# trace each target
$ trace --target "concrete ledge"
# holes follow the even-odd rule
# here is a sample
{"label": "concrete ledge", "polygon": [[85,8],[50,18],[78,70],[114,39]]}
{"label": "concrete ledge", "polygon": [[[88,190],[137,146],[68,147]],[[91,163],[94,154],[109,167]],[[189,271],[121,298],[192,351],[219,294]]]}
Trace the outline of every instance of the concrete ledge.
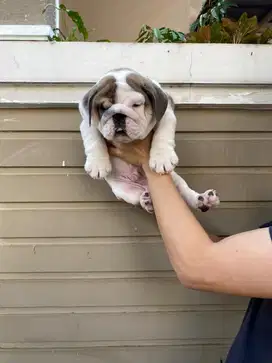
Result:
{"label": "concrete ledge", "polygon": [[217,84],[272,85],[271,65],[272,53],[272,47],[268,45],[203,44],[148,44],[126,43],[59,42],[14,42],[0,42],[1,54],[0,82],[71,83],[90,83],[94,82],[109,69],[119,67],[131,67],[164,84],[203,84],[210,85]]}
{"label": "concrete ledge", "polygon": [[[171,95],[179,108],[188,107],[222,108],[222,107],[272,109],[272,77],[271,68],[272,50],[271,46],[261,45],[199,44],[150,44],[118,43],[64,42],[0,41],[1,52],[0,83],[0,107],[76,107],[79,100],[91,85],[110,69],[118,67],[130,67],[160,82]],[[40,36],[52,28],[45,26],[28,28],[29,36],[39,30]],[[18,25],[18,31],[23,28]]]}

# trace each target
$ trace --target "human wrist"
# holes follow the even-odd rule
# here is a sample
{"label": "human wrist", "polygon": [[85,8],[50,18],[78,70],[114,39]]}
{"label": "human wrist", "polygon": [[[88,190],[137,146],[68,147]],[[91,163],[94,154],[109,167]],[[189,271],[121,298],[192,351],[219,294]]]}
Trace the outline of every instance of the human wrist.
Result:
{"label": "human wrist", "polygon": [[151,171],[148,160],[145,160],[142,164],[142,168],[145,174],[147,174],[151,172]]}
{"label": "human wrist", "polygon": [[152,170],[149,165],[149,161],[146,162],[142,164],[142,168],[146,177],[149,181],[149,179],[155,180],[154,179],[165,177],[163,178],[169,178],[172,180],[170,173],[157,173],[157,172]]}
{"label": "human wrist", "polygon": [[146,177],[147,177],[147,179],[155,177],[159,177],[160,175],[161,174],[157,173],[151,169],[149,165],[149,161],[147,160],[146,162],[142,164],[142,168],[144,172]]}

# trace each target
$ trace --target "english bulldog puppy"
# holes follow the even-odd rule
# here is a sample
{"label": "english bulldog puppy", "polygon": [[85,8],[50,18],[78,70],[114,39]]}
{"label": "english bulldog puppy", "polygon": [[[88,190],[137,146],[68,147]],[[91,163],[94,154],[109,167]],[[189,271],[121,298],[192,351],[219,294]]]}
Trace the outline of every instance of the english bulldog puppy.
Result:
{"label": "english bulldog puppy", "polygon": [[129,68],[112,69],[107,73],[87,92],[79,103],[79,111],[82,117],[80,128],[86,159],[84,169],[94,179],[105,179],[111,188],[116,198],[133,205],[139,205],[149,213],[153,213],[153,205],[148,189],[147,181],[141,167],[131,165],[118,158],[109,155],[107,147],[106,140],[113,144],[120,143],[128,143],[134,140],[143,140],[152,130],[154,133],[150,153],[149,165],[152,170],[158,173],[170,173],[179,192],[191,208],[200,210],[204,212],[219,204],[219,198],[215,190],[210,189],[201,194],[191,189],[185,181],[173,170],[178,163],[178,157],[175,151],[175,142],[176,118],[174,111],[174,103],[171,97],[164,91],[159,83],[144,76]]}

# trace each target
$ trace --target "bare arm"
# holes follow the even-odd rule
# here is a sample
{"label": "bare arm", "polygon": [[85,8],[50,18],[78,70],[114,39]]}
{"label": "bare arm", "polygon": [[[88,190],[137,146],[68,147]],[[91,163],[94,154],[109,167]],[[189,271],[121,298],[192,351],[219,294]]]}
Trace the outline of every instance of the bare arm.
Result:
{"label": "bare arm", "polygon": [[144,169],[147,177],[159,228],[168,254],[173,267],[182,283],[189,288],[247,296],[272,298],[272,242],[267,228],[246,232],[225,238],[217,243],[213,243],[214,238],[209,237],[178,193],[169,175],[161,176],[151,171],[146,163]]}
{"label": "bare arm", "polygon": [[[135,165],[142,165],[146,174],[159,227],[172,265],[182,283],[189,288],[252,297],[261,297],[272,298],[272,244],[268,229],[264,228],[239,234],[222,239],[209,236],[199,223],[187,205],[178,193],[170,175],[160,175],[151,171],[148,165],[150,144],[152,136],[151,134],[144,140],[109,148],[111,153]],[[220,241],[216,243],[212,241]]]}

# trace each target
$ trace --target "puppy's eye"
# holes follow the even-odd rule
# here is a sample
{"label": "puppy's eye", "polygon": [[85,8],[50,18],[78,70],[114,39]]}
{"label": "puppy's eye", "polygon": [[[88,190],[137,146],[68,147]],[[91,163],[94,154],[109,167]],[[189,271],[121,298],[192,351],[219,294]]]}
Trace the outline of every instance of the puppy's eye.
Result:
{"label": "puppy's eye", "polygon": [[132,108],[133,107],[135,107],[136,108],[141,106],[141,104],[135,104],[137,103],[133,104]]}
{"label": "puppy's eye", "polygon": [[100,110],[104,112],[105,111],[110,108],[110,106],[102,104],[100,106]]}

